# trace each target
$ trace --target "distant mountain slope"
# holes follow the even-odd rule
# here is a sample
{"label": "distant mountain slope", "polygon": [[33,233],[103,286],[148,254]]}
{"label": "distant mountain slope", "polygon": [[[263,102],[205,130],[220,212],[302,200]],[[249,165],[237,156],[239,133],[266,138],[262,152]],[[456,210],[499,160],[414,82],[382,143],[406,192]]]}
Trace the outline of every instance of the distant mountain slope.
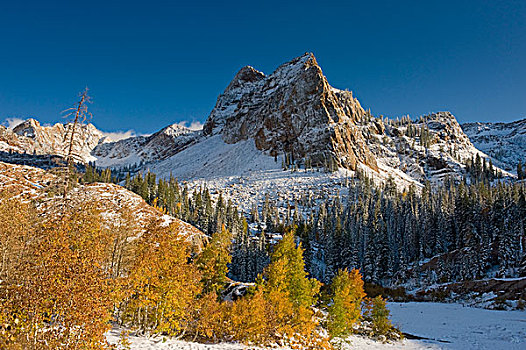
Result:
{"label": "distant mountain slope", "polygon": [[524,163],[526,160],[526,118],[517,121],[506,123],[468,123],[462,124],[462,128],[477,148],[489,155],[495,160],[495,164],[499,165],[508,171],[515,173],[517,165],[520,159]]}
{"label": "distant mountain slope", "polygon": [[[67,154],[67,133],[72,124],[64,124],[58,123],[52,126],[42,126],[36,119],[28,119],[11,130],[3,126],[0,126],[0,151],[9,152],[9,151],[20,152],[24,152],[37,155],[56,155],[63,156]],[[104,139],[104,135],[91,124],[81,125],[77,131],[79,135],[78,140],[82,140],[82,142],[75,142],[73,149],[73,155],[79,161],[92,161],[96,159],[90,155],[91,151]]]}
{"label": "distant mountain slope", "polygon": [[96,160],[98,166],[107,167],[114,167],[144,163],[161,161],[181,151],[199,139],[200,135],[200,131],[194,131],[176,124],[168,126],[148,137],[143,136],[133,137],[111,143],[103,143],[94,148],[91,154]]}

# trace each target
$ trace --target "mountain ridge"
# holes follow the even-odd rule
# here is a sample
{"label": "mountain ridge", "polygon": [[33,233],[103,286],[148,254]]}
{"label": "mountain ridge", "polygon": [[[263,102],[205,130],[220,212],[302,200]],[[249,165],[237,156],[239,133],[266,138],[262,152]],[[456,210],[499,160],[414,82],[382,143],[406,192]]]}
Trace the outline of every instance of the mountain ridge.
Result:
{"label": "mountain ridge", "polygon": [[510,122],[475,122],[462,124],[462,128],[477,148],[491,156],[497,164],[501,166],[506,170],[512,172],[516,172],[517,165],[521,160],[523,164],[526,160],[526,117],[518,120]]}
{"label": "mountain ridge", "polygon": [[[269,76],[250,66],[242,67],[220,95],[201,131],[194,131],[176,124],[172,124],[149,136],[137,136],[113,142],[109,140],[91,124],[80,128],[81,138],[89,140],[76,152],[83,156],[76,160],[83,162],[95,162],[99,167],[124,168],[156,172],[161,177],[175,176],[186,181],[214,181],[221,186],[231,182],[231,177],[264,178],[268,176],[275,177],[276,171],[282,171],[281,178],[291,178],[283,169],[300,170],[305,178],[313,178],[308,169],[331,171],[342,169],[341,177],[353,176],[356,171],[363,171],[377,181],[383,182],[392,176],[403,189],[413,183],[421,187],[425,181],[437,182],[448,178],[461,179],[465,176],[468,162],[477,157],[489,160],[489,156],[475,148],[454,116],[448,112],[437,112],[412,121],[407,117],[397,120],[373,117],[350,92],[331,87],[312,53],[307,53],[281,65]],[[43,127],[35,120],[30,120],[12,130],[0,127],[0,151],[42,154],[63,154],[63,137],[68,124]],[[237,164],[237,169],[226,164]]]}

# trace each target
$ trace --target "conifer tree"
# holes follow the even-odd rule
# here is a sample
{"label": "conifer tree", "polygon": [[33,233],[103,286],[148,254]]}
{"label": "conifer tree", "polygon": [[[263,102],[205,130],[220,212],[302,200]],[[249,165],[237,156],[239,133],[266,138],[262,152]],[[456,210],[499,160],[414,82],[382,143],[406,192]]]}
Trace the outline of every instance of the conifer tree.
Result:
{"label": "conifer tree", "polygon": [[231,235],[223,226],[221,231],[214,233],[205,247],[198,257],[196,263],[201,272],[204,289],[206,293],[212,292],[219,293],[225,285],[227,281],[228,267],[232,259],[230,252],[230,248],[232,241]]}

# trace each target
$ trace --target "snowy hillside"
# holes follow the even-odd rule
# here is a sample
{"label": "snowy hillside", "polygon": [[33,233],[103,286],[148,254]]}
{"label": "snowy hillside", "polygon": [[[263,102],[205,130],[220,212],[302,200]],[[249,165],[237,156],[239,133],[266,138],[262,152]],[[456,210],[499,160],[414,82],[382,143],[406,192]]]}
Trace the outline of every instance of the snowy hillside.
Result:
{"label": "snowy hillside", "polygon": [[520,159],[524,163],[526,159],[526,118],[508,123],[466,123],[462,125],[463,129],[477,148],[491,156],[496,164],[511,172],[516,173],[517,165]]}
{"label": "snowy hillside", "polygon": [[107,142],[99,144],[90,152],[96,161],[98,166],[105,167],[112,167],[127,166],[143,163],[161,161],[179,152],[187,147],[200,138],[200,132],[191,130],[176,124],[168,126],[148,137],[144,136],[133,137],[114,142]]}
{"label": "snowy hillside", "polygon": [[[380,166],[397,178],[402,174],[416,182],[422,183],[428,180],[432,183],[437,183],[447,178],[460,180],[466,171],[466,164],[478,156],[482,159],[490,159],[487,155],[476,148],[461,128],[455,117],[449,112],[440,112],[424,116],[416,120],[411,120],[407,117],[400,120],[384,120],[377,118],[366,120],[359,124],[366,137],[369,147],[377,159]],[[508,175],[504,171],[502,175]]]}
{"label": "snowy hillside", "polygon": [[[68,200],[77,203],[96,203],[107,225],[118,222],[122,215],[123,209],[130,209],[134,214],[132,219],[137,227],[144,228],[152,221],[159,220],[166,224],[176,221],[180,229],[180,234],[187,236],[197,246],[201,246],[205,237],[198,229],[182,221],[165,214],[149,205],[139,196],[118,185],[106,183],[93,183],[95,184],[79,185],[72,189],[68,195]],[[56,191],[57,185],[61,190],[62,182],[54,173],[28,166],[14,165],[0,162],[0,192],[5,192],[24,199],[36,201],[38,210],[49,215],[57,210],[63,203],[63,197]]]}

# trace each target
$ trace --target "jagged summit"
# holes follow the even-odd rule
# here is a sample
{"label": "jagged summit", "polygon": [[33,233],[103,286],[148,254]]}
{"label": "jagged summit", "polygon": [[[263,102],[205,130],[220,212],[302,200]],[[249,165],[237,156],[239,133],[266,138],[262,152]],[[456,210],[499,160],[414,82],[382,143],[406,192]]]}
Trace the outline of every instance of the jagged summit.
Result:
{"label": "jagged summit", "polygon": [[265,74],[257,70],[250,66],[244,66],[235,76],[228,86],[225,90],[225,92],[235,90],[241,88],[246,84],[253,83],[261,80],[265,78]]}
{"label": "jagged summit", "polygon": [[[55,155],[64,156],[67,152],[67,144],[66,135],[72,124],[67,124],[57,123],[51,126],[42,126],[36,119],[30,118],[15,126],[12,130],[0,126],[0,143],[2,143],[0,150],[13,150],[17,152],[24,152],[39,155]],[[80,161],[90,161],[95,159],[89,154],[104,137],[103,133],[96,129],[93,124],[88,124],[79,126],[77,131],[79,135],[78,139],[84,141],[75,143],[73,147],[73,153],[75,158]]]}
{"label": "jagged summit", "polygon": [[33,137],[35,136],[35,130],[41,127],[41,124],[36,120],[32,118],[28,118],[13,128],[13,132],[20,136]]}
{"label": "jagged summit", "polygon": [[[331,87],[312,53],[307,53],[281,65],[269,76],[250,66],[241,68],[219,97],[202,130],[194,131],[178,124],[170,125],[149,136],[137,136],[117,141],[109,140],[91,124],[81,128],[81,138],[87,141],[74,150],[81,162],[95,161],[98,166],[142,170],[148,169],[162,177],[174,176],[189,181],[200,179],[217,181],[218,187],[224,188],[226,182],[233,186],[242,178],[254,180],[266,190],[269,186],[278,191],[269,177],[297,183],[304,181],[307,187],[333,178],[325,175],[315,176],[310,173],[311,168],[338,170],[334,176],[348,176],[349,172],[337,168],[359,169],[380,182],[393,176],[401,187],[412,183],[421,184],[429,180],[433,183],[452,178],[460,179],[465,175],[467,163],[477,156],[485,159],[489,157],[475,148],[451,112],[437,112],[415,120],[405,117],[400,120],[377,118],[364,110],[352,93]],[[65,148],[64,135],[69,125],[59,123],[52,126],[42,126],[35,119],[29,119],[11,130],[0,125],[0,152],[8,162],[12,153],[30,155],[62,155]],[[511,125],[485,125],[465,126],[477,137],[486,140],[494,165],[502,167],[503,162],[496,162],[496,158],[503,155],[517,162],[524,154],[524,122]],[[495,155],[490,152],[505,132],[515,140],[513,145],[503,144]],[[284,168],[295,169],[294,176],[282,172]],[[512,155],[504,154],[511,149]],[[258,185],[251,183],[251,188]]]}
{"label": "jagged summit", "polygon": [[251,138],[255,140],[257,148],[272,155],[290,153],[296,159],[307,159],[314,165],[321,165],[334,162],[339,166],[355,170],[359,162],[376,170],[377,165],[362,136],[354,123],[366,113],[350,92],[341,91],[331,87],[312,53],[307,53],[278,67],[271,75],[267,76],[251,67],[243,67],[218,99],[203,129],[205,135],[221,134],[225,142],[230,144]]}

